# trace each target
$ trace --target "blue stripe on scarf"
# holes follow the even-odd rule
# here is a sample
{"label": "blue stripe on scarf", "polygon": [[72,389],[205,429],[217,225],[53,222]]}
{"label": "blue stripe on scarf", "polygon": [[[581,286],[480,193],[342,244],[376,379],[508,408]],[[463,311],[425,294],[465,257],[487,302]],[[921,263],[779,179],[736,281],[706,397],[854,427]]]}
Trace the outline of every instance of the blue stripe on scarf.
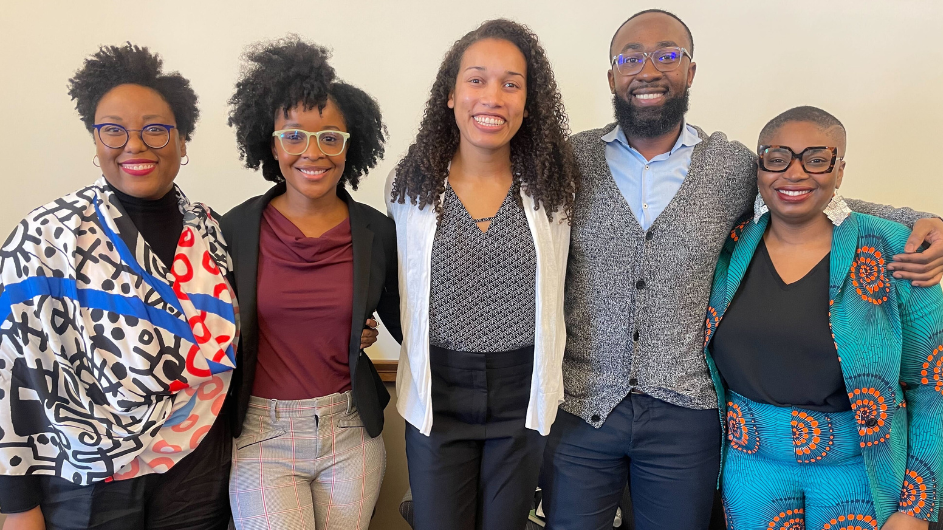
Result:
{"label": "blue stripe on scarf", "polygon": [[195,308],[200,311],[205,311],[219,316],[225,319],[231,323],[235,323],[235,316],[232,304],[223,301],[211,295],[196,293],[187,293],[188,297]]}
{"label": "blue stripe on scarf", "polygon": [[164,421],[163,427],[173,427],[185,421],[189,416],[197,401],[196,397],[194,396],[180,409],[179,409]]}
{"label": "blue stripe on scarf", "polygon": [[[105,218],[100,209],[100,201],[95,200],[94,203],[96,213],[101,221],[101,228],[105,234],[113,244],[118,252],[122,262],[143,278],[164,300],[172,305],[180,312],[184,313],[183,309],[172,288],[163,280],[157,278],[145,271],[137,261],[124,242],[108,225]],[[184,335],[185,338],[190,335]]]}
{"label": "blue stripe on scarf", "polygon": [[162,328],[195,343],[189,324],[162,310],[146,304],[138,298],[119,295],[92,289],[78,289],[76,280],[71,279],[36,276],[15,284],[8,284],[0,298],[0,314],[5,318],[12,312],[12,306],[40,296],[50,296],[56,298],[70,298],[77,301],[84,308],[105,310],[118,314],[135,317],[150,322],[155,326]]}
{"label": "blue stripe on scarf", "polygon": [[[99,201],[94,201],[96,213],[101,221],[101,227],[107,237],[111,240],[119,254],[122,262],[143,278],[146,283],[156,290],[161,297],[182,313],[184,312],[179,300],[172,288],[164,281],[146,272],[137,261],[126,245],[123,239],[119,236],[107,225],[99,207]],[[196,309],[218,315],[231,323],[235,323],[235,314],[231,304],[222,301],[212,296],[198,293],[186,293]],[[184,335],[184,337],[192,339],[192,335]]]}

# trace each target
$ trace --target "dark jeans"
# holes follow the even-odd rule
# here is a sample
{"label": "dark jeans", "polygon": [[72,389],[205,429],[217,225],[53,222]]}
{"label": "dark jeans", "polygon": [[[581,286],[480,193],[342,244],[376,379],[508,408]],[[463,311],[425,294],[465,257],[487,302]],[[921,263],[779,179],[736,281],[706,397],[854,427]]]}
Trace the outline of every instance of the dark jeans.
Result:
{"label": "dark jeans", "polygon": [[41,506],[47,530],[226,530],[231,516],[228,493],[228,487],[232,442],[228,418],[222,413],[195,451],[183,459],[166,473],[146,475],[132,479],[77,486],[66,480],[56,477],[42,477],[40,481],[43,494]]}
{"label": "dark jeans", "polygon": [[541,483],[548,530],[611,530],[615,513],[627,481],[631,491],[635,529],[641,530],[707,530],[718,477],[721,446],[721,427],[717,410],[692,410],[669,404],[646,395],[633,393],[627,396],[613,411],[599,430],[578,417],[561,410],[551,430],[546,451]]}
{"label": "dark jeans", "polygon": [[406,445],[410,483],[413,495],[414,525],[415,530],[522,530],[533,501],[546,438],[524,426],[533,366],[533,347],[508,352],[488,353],[457,352],[431,347],[433,426],[431,435],[426,437],[410,424],[406,424]]}

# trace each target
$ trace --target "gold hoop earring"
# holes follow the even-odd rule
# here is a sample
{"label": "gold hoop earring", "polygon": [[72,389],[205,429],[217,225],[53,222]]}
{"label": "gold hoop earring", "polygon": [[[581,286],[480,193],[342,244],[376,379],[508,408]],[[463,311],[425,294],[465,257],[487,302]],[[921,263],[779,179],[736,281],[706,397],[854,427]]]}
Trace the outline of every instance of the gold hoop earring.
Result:
{"label": "gold hoop earring", "polygon": [[95,161],[99,158],[98,157],[96,154],[93,158],[92,163],[95,167],[99,167],[100,169],[100,163],[99,163]]}
{"label": "gold hoop earring", "polygon": [[181,165],[186,166],[189,162],[189,156],[187,155],[185,155],[186,162],[181,162]]}

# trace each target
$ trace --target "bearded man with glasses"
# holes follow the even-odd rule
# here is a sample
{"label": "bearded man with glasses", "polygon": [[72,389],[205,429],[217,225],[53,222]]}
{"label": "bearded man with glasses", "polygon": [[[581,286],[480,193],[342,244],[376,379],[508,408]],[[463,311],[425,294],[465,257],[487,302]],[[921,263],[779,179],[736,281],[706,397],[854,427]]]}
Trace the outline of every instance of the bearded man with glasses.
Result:
{"label": "bearded man with glasses", "polygon": [[[565,401],[551,431],[542,472],[543,500],[550,530],[609,529],[627,482],[631,488],[635,529],[708,529],[719,470],[722,434],[715,393],[703,352],[705,316],[717,256],[738,219],[751,210],[756,196],[757,157],[742,144],[729,141],[723,133],[708,134],[684,120],[696,71],[693,38],[688,28],[677,16],[658,9],[633,14],[617,31],[610,45],[608,81],[613,97],[616,123],[575,135],[571,140],[583,178],[575,204],[565,298],[567,342],[563,366]],[[918,286],[935,285],[943,274],[943,221],[917,212],[849,200],[851,209],[913,226],[906,254],[896,256],[888,268]],[[925,239],[939,241],[920,254],[915,251]]]}

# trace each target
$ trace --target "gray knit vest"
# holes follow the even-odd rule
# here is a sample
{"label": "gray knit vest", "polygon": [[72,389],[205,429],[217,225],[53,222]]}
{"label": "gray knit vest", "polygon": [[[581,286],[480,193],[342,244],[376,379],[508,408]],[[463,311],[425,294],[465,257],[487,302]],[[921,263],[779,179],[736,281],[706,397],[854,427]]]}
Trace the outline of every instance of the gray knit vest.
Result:
{"label": "gray knit vest", "polygon": [[643,231],[613,179],[605,157],[605,142],[600,138],[616,126],[612,124],[601,129],[582,132],[570,138],[583,178],[575,204],[565,294],[567,341],[563,369],[566,399],[561,408],[598,427],[633,388],[675,405],[697,409],[716,408],[716,398],[703,354],[705,317],[717,255],[736,221],[751,207],[756,191],[753,153],[740,143],[730,142],[722,132],[708,136],[697,128],[702,141],[695,146],[689,172],[675,196],[647,232]]}

